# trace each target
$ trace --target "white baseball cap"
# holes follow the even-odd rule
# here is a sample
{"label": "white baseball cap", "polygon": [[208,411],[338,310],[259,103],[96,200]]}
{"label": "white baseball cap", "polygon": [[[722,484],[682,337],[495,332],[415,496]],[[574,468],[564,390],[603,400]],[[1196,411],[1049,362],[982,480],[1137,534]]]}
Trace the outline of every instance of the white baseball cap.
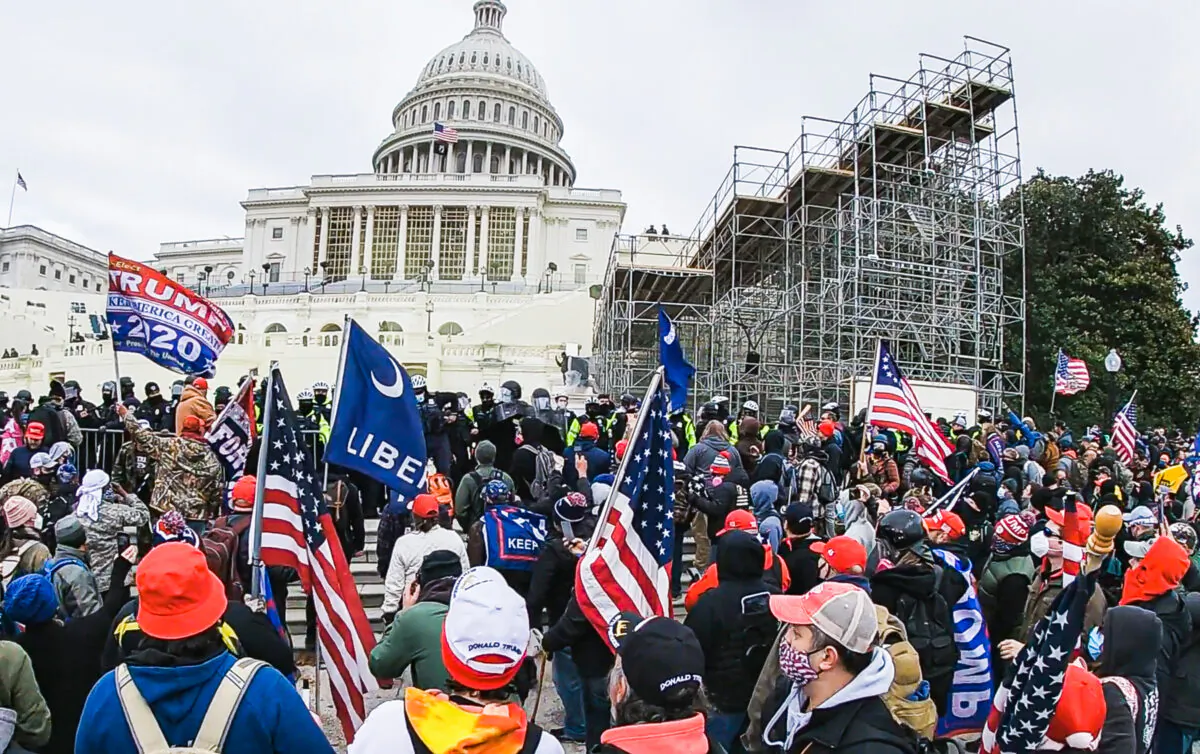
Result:
{"label": "white baseball cap", "polygon": [[453,590],[442,633],[442,659],[449,675],[460,684],[475,690],[492,690],[501,688],[512,681],[524,660],[529,643],[530,631],[526,602],[506,583],[500,572],[485,566],[468,569],[458,580]]}

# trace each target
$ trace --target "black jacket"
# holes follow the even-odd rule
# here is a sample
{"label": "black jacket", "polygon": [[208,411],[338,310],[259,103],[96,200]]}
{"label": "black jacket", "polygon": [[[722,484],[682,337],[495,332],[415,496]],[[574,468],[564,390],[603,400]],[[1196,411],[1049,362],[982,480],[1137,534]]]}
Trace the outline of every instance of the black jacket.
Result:
{"label": "black jacket", "polygon": [[[717,487],[707,486],[701,492],[690,496],[689,501],[693,507],[706,515],[708,537],[710,542],[716,540],[718,532],[724,528],[724,522],[729,513],[736,507],[738,496],[738,485],[728,480],[728,475],[725,481]],[[744,479],[745,474],[739,469],[739,472]]]}
{"label": "black jacket", "polygon": [[61,416],[59,407],[51,401],[47,402],[33,409],[30,413],[26,426],[31,423],[36,422],[42,423],[45,431],[40,450],[48,451],[52,445],[58,442],[67,440],[65,423]]}
{"label": "black jacket", "polygon": [[1173,674],[1173,665],[1183,646],[1191,637],[1193,632],[1192,617],[1187,609],[1182,595],[1173,590],[1146,601],[1130,604],[1147,609],[1157,615],[1162,624],[1162,644],[1158,655],[1157,682],[1160,693],[1160,703],[1165,704],[1171,702],[1171,678]]}
{"label": "black jacket", "polygon": [[536,465],[537,453],[529,452],[520,452],[520,447],[527,447],[539,449],[542,447],[542,438],[545,426],[541,420],[528,416],[520,421],[523,444],[513,452],[509,473],[515,484],[514,495],[525,503],[536,501],[537,497],[532,493],[531,486],[536,478]]}
{"label": "black jacket", "polygon": [[545,634],[543,640],[543,648],[546,652],[551,653],[567,648],[571,648],[572,658],[579,670],[581,676],[592,678],[601,678],[606,676],[614,664],[614,655],[603,639],[584,615],[578,604],[576,598],[572,595],[561,618]]}
{"label": "black jacket", "polygon": [[790,577],[790,584],[786,594],[802,595],[821,582],[818,567],[821,557],[810,549],[811,543],[823,541],[817,537],[788,537],[780,542],[778,555],[787,566]]}
{"label": "black jacket", "polygon": [[[842,754],[915,754],[919,751],[916,737],[896,722],[880,696],[868,696],[831,707],[814,709],[808,724],[794,736],[791,747],[783,754],[825,754],[835,752]],[[783,678],[763,710],[764,725],[771,720],[781,705],[786,702],[791,682]],[[768,733],[772,741],[786,741],[786,712]]]}
{"label": "black jacket", "polygon": [[1200,728],[1200,593],[1188,593],[1185,598],[1185,604],[1192,620],[1193,628],[1191,633],[1182,644],[1174,661],[1168,687],[1163,690],[1163,700],[1160,709],[1160,718],[1171,721],[1181,727]]}
{"label": "black jacket", "polygon": [[[1130,606],[1118,606],[1107,611],[1103,623],[1104,644],[1097,673],[1102,680],[1107,710],[1100,747],[1101,752],[1129,752],[1133,754],[1148,754],[1154,728],[1147,728],[1155,722],[1155,710],[1159,710],[1159,693],[1156,680],[1156,669],[1162,634],[1161,622],[1151,611]],[[1122,687],[1131,690],[1136,698],[1137,715],[1133,716]]]}
{"label": "black jacket", "polygon": [[738,531],[722,535],[717,557],[718,585],[701,595],[685,620],[685,625],[693,630],[704,652],[705,658],[704,687],[712,708],[724,712],[744,711],[749,703],[757,678],[778,631],[778,624],[767,606],[768,596],[779,589],[763,582],[763,548],[757,537]]}
{"label": "black jacket", "polygon": [[568,550],[561,535],[556,533],[549,537],[534,567],[526,600],[531,626],[538,627],[542,626],[541,615],[544,608],[548,614],[548,624],[553,625],[562,617],[573,592],[576,566],[579,558]]}

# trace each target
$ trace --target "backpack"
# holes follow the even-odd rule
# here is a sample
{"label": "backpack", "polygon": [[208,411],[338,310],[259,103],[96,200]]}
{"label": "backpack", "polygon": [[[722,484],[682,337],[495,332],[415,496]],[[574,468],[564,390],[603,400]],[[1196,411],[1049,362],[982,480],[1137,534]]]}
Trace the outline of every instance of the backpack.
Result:
{"label": "backpack", "polygon": [[836,505],[839,495],[839,491],[837,483],[833,476],[824,464],[819,464],[820,470],[820,480],[818,484],[816,492],[818,500],[822,506],[832,505]]}
{"label": "backpack", "polygon": [[780,465],[781,471],[779,478],[775,480],[779,490],[778,501],[778,505],[784,509],[790,504],[792,495],[794,492],[794,469],[781,454],[772,452],[764,455],[759,461],[760,465],[765,458],[772,457],[778,459]]}
{"label": "backpack", "polygon": [[80,559],[74,556],[65,554],[46,561],[42,569],[42,574],[48,579],[52,581],[55,574],[64,567],[68,565],[75,565],[88,571],[88,565]]}
{"label": "backpack", "polygon": [[482,495],[484,488],[488,482],[495,480],[503,480],[504,473],[498,469],[493,468],[487,479],[484,479],[481,474],[474,470],[470,471],[467,475],[475,482],[475,489],[470,502],[470,507],[472,511],[483,511],[485,506],[482,501]]}
{"label": "backpack", "polygon": [[17,550],[6,557],[0,563],[0,582],[6,590],[12,580],[28,573],[20,567],[20,560],[29,549],[39,543],[32,540],[27,540],[18,547]]}
{"label": "backpack", "polygon": [[527,450],[535,454],[535,479],[529,483],[530,494],[534,500],[539,500],[548,493],[551,477],[554,471],[554,454],[544,447],[536,447],[529,445],[523,445],[518,450]]}
{"label": "backpack", "polygon": [[908,640],[904,626],[883,607],[876,605],[877,644],[891,655],[896,670],[893,681],[887,692],[881,696],[895,722],[916,733],[922,741],[931,740],[935,734],[938,718],[935,705],[928,692],[928,687],[919,673],[914,678],[909,671],[915,649]]}
{"label": "backpack", "polygon": [[255,675],[267,663],[247,658],[239,660],[227,671],[210,702],[195,739],[190,746],[173,747],[168,744],[151,708],[137,689],[126,664],[118,666],[115,673],[118,697],[137,751],[143,754],[218,754],[222,752],[233,720],[243,698]]}
{"label": "backpack", "polygon": [[944,572],[941,566],[935,565],[935,582],[933,595],[926,600],[919,600],[906,592],[897,598],[894,615],[904,625],[908,640],[919,655],[923,678],[927,680],[939,678],[954,672],[959,656],[958,648],[954,641],[952,611],[939,591]]}
{"label": "backpack", "polygon": [[237,571],[237,559],[240,538],[249,528],[252,517],[248,515],[231,525],[225,517],[220,518],[213,522],[213,526],[201,538],[201,548],[205,555],[208,567],[224,584],[227,599],[240,602],[244,596],[244,587]]}

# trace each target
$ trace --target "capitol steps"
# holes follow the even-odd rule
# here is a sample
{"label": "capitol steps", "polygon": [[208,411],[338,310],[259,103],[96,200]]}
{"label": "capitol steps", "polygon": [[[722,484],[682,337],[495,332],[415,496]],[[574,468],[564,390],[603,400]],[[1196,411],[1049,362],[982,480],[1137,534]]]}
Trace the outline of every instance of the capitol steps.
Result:
{"label": "capitol steps", "polygon": [[[377,636],[383,631],[382,606],[385,592],[383,580],[377,571],[375,554],[378,519],[370,519],[365,522],[366,542],[364,554],[351,562],[350,567],[367,616]],[[298,582],[289,587],[286,618],[288,631],[292,636],[294,646],[298,649],[304,647],[305,619],[305,597]],[[685,537],[683,586],[685,591],[690,582],[686,569],[690,567],[694,558],[694,543],[689,532]],[[682,614],[683,602],[681,598],[675,602],[676,614]]]}

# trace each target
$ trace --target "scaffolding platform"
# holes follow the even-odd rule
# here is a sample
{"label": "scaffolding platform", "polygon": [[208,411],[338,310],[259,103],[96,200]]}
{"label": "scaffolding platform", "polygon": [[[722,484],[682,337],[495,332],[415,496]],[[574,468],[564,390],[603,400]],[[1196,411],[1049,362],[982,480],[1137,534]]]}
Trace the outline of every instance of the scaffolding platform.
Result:
{"label": "scaffolding platform", "polygon": [[1016,106],[1009,49],[967,36],[962,52],[951,59],[922,53],[917,72],[905,79],[872,73],[867,94],[840,121],[806,115],[798,138],[786,151],[736,145],[731,166],[688,237],[656,264],[645,239],[624,236],[615,242],[596,321],[594,351],[600,385],[613,391],[633,388],[639,369],[652,369],[657,359],[655,338],[636,333],[657,316],[657,305],[678,311],[697,340],[690,354],[699,370],[697,399],[719,392],[738,400],[754,398],[768,414],[786,403],[838,401],[847,405],[851,378],[868,374],[878,338],[887,338],[911,378],[972,384],[979,390],[981,406],[997,409],[1004,400],[1024,395],[1023,375],[1003,370],[1006,347],[1024,348],[1023,217],[1002,208],[1001,199],[1021,183]]}

